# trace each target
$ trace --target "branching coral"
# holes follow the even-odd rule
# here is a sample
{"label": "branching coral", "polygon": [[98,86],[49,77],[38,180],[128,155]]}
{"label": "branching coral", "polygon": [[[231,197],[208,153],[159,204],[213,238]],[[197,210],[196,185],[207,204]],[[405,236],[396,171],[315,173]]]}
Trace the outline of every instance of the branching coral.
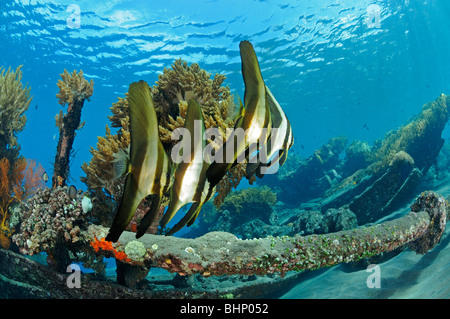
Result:
{"label": "branching coral", "polygon": [[[246,176],[246,162],[237,165],[230,169],[224,177],[219,183],[217,187],[217,194],[214,198],[214,205],[218,208],[220,207],[227,196],[231,191],[234,187],[236,189],[241,182],[242,178]],[[252,185],[256,179],[256,177],[252,176],[249,181],[249,184]]]}
{"label": "branching coral", "polygon": [[225,138],[226,129],[234,126],[235,105],[229,90],[228,86],[224,87],[222,85],[225,79],[224,75],[216,74],[212,80],[210,74],[200,68],[198,64],[193,64],[188,66],[187,62],[178,59],[172,65],[171,69],[165,68],[163,73],[159,76],[158,80],[153,88],[153,97],[157,112],[160,126],[160,136],[163,143],[170,145],[176,141],[171,140],[171,132],[177,128],[183,127],[187,109],[187,103],[191,98],[195,98],[202,107],[203,116],[206,129],[211,128],[218,128],[223,138]]}
{"label": "branching coral", "polygon": [[28,108],[32,99],[30,95],[30,88],[21,84],[22,76],[21,65],[13,73],[9,67],[7,72],[0,66],[0,76],[0,158],[7,157],[11,163],[17,158],[20,148],[17,142],[17,133],[23,130],[26,122],[26,117],[24,113]]}
{"label": "branching coral", "polygon": [[202,106],[212,107],[215,102],[225,100],[230,96],[229,87],[221,87],[226,76],[217,74],[210,80],[211,75],[204,70],[200,68],[198,64],[194,63],[190,66],[184,61],[178,58],[172,65],[171,69],[165,68],[162,74],[159,75],[158,80],[153,88],[153,96],[156,107],[160,115],[167,114],[173,117],[180,115],[178,103],[181,101],[188,101],[194,97]]}
{"label": "branching coral", "polygon": [[88,81],[84,78],[82,70],[78,74],[75,69],[71,74],[65,70],[61,75],[62,80],[58,80],[57,86],[60,88],[59,92],[56,96],[59,100],[59,104],[63,105],[68,104],[67,112],[64,116],[61,111],[56,118],[56,123],[59,128],[60,134],[57,149],[57,153],[55,157],[54,172],[52,179],[52,187],[60,186],[64,186],[69,174],[69,160],[75,136],[75,131],[84,125],[80,123],[81,115],[81,111],[84,105],[84,101],[89,99],[93,92],[93,80]]}

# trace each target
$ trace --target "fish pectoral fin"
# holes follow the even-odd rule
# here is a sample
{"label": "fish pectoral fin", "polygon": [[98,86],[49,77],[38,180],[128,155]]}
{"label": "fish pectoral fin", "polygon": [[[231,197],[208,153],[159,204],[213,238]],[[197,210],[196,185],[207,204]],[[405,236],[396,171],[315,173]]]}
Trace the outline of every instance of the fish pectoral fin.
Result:
{"label": "fish pectoral fin", "polygon": [[180,230],[186,225],[190,222],[189,226],[194,222],[190,223],[193,217],[195,216],[194,221],[197,216],[201,208],[201,206],[199,202],[193,202],[189,210],[183,218],[167,233],[166,232],[166,236],[169,236]]}
{"label": "fish pectoral fin", "polygon": [[149,211],[145,214],[137,228],[136,238],[139,238],[145,234],[148,229],[153,223],[158,215],[158,211],[160,207],[161,197],[158,195],[151,195],[151,203]]}
{"label": "fish pectoral fin", "polygon": [[139,191],[134,182],[131,174],[129,174],[125,181],[124,192],[120,204],[113,222],[108,234],[105,240],[115,242],[119,239],[120,236],[123,232],[134,215],[135,211],[144,197]]}
{"label": "fish pectoral fin", "polygon": [[117,153],[113,154],[114,160],[112,161],[113,165],[113,169],[114,175],[112,179],[114,180],[118,179],[124,175],[129,173],[131,168],[130,163],[129,153],[129,149],[127,150],[121,148]]}

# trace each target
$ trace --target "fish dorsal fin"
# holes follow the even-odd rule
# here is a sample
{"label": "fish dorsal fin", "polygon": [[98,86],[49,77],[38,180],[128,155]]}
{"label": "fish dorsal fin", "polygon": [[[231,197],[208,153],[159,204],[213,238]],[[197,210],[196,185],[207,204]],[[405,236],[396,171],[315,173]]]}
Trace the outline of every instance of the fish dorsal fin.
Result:
{"label": "fish dorsal fin", "polygon": [[[186,116],[185,127],[190,132],[191,136],[191,152],[194,153],[196,148],[200,146],[203,150],[205,142],[203,138],[203,134],[205,130],[203,120],[203,116],[200,104],[193,98],[188,101],[188,107]],[[199,129],[196,125],[196,121],[200,121],[201,126],[199,132],[194,132]],[[198,143],[202,143],[202,146],[198,145]],[[193,158],[194,154],[191,155]]]}
{"label": "fish dorsal fin", "polygon": [[[242,64],[242,72],[245,86],[244,101],[245,105],[245,109],[247,112],[249,107],[256,107],[255,103],[251,103],[251,100],[257,99],[259,96],[259,91],[264,83],[260,69],[256,54],[252,45],[249,41],[242,41],[240,44],[240,52]],[[255,110],[251,110],[252,112]]]}
{"label": "fish dorsal fin", "polygon": [[134,104],[134,107],[129,108],[130,123],[134,123],[130,127],[131,135],[130,152],[131,166],[134,167],[136,163],[143,155],[142,145],[141,141],[145,141],[149,144],[146,148],[156,150],[162,147],[159,137],[159,131],[156,113],[153,102],[150,89],[147,83],[141,80],[141,81],[130,84],[129,91],[128,100],[130,104]]}

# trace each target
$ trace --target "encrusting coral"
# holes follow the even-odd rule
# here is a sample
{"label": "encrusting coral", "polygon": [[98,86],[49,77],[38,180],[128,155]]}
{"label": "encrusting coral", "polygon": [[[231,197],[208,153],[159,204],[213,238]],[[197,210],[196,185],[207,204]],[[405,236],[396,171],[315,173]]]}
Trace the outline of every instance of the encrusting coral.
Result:
{"label": "encrusting coral", "polygon": [[19,231],[13,236],[13,240],[19,248],[20,252],[24,254],[33,255],[42,252],[46,252],[56,258],[61,253],[57,251],[59,244],[68,248],[80,241],[80,233],[82,228],[86,226],[85,222],[87,215],[83,210],[81,204],[83,199],[79,191],[76,199],[71,199],[68,193],[67,187],[58,187],[56,189],[44,188],[38,190],[37,194],[25,203],[23,205],[19,215]]}
{"label": "encrusting coral", "polygon": [[64,186],[69,174],[69,160],[75,136],[75,131],[81,128],[84,124],[80,123],[81,117],[81,111],[84,105],[84,101],[89,99],[93,92],[93,80],[87,81],[84,77],[82,71],[78,72],[75,70],[70,74],[66,69],[61,75],[62,80],[58,80],[57,86],[60,90],[56,96],[59,100],[59,104],[63,105],[67,104],[67,114],[60,112],[56,117],[56,124],[59,128],[60,133],[54,165],[54,172],[52,178],[52,187]]}
{"label": "encrusting coral", "polygon": [[[226,129],[234,127],[236,107],[228,87],[222,86],[226,76],[217,74],[211,80],[211,75],[194,63],[189,66],[186,62],[179,59],[172,64],[172,68],[165,68],[152,89],[153,99],[158,119],[160,138],[164,147],[169,154],[172,147],[177,141],[171,139],[172,130],[183,127],[187,109],[187,102],[190,98],[194,98],[200,103],[206,128],[217,128],[223,139],[226,140]],[[118,128],[117,134],[112,134],[110,127],[106,126],[106,136],[98,138],[97,149],[91,148],[92,159],[89,164],[85,163],[82,167],[87,176],[81,179],[88,187],[90,192],[95,193],[93,214],[107,225],[111,218],[112,205],[122,197],[124,178],[116,178],[114,171],[114,163],[117,153],[122,150],[127,150],[130,142],[127,93],[124,98],[118,98],[111,108],[112,114],[109,118],[112,127]],[[218,194],[215,198],[215,202],[218,206],[233,188],[237,186],[245,175],[245,163],[241,163],[232,169],[217,187]],[[145,211],[142,202],[138,211]],[[137,213],[131,224],[141,215]],[[161,203],[167,204],[168,200],[166,197]],[[208,143],[218,143],[209,140]]]}
{"label": "encrusting coral", "polygon": [[90,244],[96,252],[99,252],[99,250],[108,251],[106,252],[111,252],[116,259],[122,261],[129,262],[132,260],[128,258],[126,253],[122,251],[120,251],[115,248],[113,243],[109,241],[106,241],[105,238],[101,238],[99,241],[95,236],[94,239]]}
{"label": "encrusting coral", "polygon": [[21,84],[22,76],[21,66],[19,66],[13,73],[9,67],[7,71],[0,66],[0,76],[0,158],[6,157],[12,164],[19,155],[20,147],[17,141],[17,133],[23,130],[27,119],[24,113],[28,108],[31,102],[32,98],[30,95],[30,88]]}
{"label": "encrusting coral", "polygon": [[[145,260],[141,262],[134,261],[130,263],[137,267],[149,267],[144,261],[151,262],[151,267],[158,267],[182,275],[201,274],[205,276],[231,274],[250,275],[264,275],[278,272],[282,275],[289,271],[312,270],[336,265],[343,262],[349,262],[391,251],[406,244],[417,253],[423,254],[436,245],[444,232],[447,218],[447,203],[443,197],[431,191],[422,193],[411,207],[411,212],[405,216],[375,225],[320,235],[299,236],[301,235],[259,238],[243,240],[228,232],[210,232],[200,237],[193,239],[160,236],[147,234],[141,239],[146,249]],[[120,240],[120,245],[126,245],[135,239],[133,233],[125,232]],[[102,227],[90,225],[90,236],[106,232]]]}

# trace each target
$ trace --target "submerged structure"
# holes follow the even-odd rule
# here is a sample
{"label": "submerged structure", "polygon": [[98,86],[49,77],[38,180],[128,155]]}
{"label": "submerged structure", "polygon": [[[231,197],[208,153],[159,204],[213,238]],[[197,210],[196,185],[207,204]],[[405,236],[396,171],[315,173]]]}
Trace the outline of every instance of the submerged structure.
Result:
{"label": "submerged structure", "polygon": [[[125,170],[125,174],[118,174],[117,164],[121,156],[128,155],[133,133],[129,125],[137,125],[129,111],[136,102],[128,97],[136,92],[129,92],[112,105],[111,127],[118,129],[115,134],[107,125],[105,137],[98,137],[97,149],[91,148],[92,160],[83,166],[87,191],[70,192],[65,182],[68,175],[67,162],[76,129],[80,128],[80,114],[83,102],[93,94],[93,83],[84,79],[83,72],[63,73],[58,97],[61,104],[68,103],[68,112],[57,117],[60,134],[53,178],[53,188],[45,188],[37,182],[40,172],[32,169],[28,180],[36,182],[32,188],[36,193],[21,197],[15,181],[9,193],[0,193],[2,204],[7,197],[16,203],[14,210],[2,206],[0,265],[0,297],[55,298],[162,297],[237,297],[264,296],[261,287],[265,287],[266,294],[294,280],[298,271],[312,270],[367,258],[407,247],[423,255],[440,241],[445,228],[447,217],[447,200],[432,191],[415,194],[415,188],[436,160],[443,145],[441,134],[448,120],[449,98],[444,95],[426,105],[417,117],[389,135],[373,148],[362,142],[355,142],[347,147],[347,137],[335,137],[305,160],[290,156],[278,174],[256,180],[266,186],[231,192],[245,176],[253,183],[256,177],[248,175],[247,162],[231,164],[217,183],[213,205],[201,211],[199,219],[185,239],[166,235],[168,229],[157,227],[170,200],[167,191],[162,197],[146,234],[135,240],[139,225],[151,208],[153,198],[147,197],[142,200],[127,227],[112,241],[105,239],[113,222],[115,212],[123,198],[125,180],[132,169]],[[235,101],[228,87],[223,87],[224,75],[212,77],[197,65],[176,60],[171,69],[164,69],[154,87],[144,86],[150,93],[158,125],[157,134],[163,149],[169,154],[176,143],[171,137],[175,129],[189,127],[187,116],[199,104],[201,113],[196,118],[203,118],[204,128],[217,128],[221,136],[206,141],[219,149],[228,141],[227,129],[237,127],[251,128],[254,120],[270,128],[272,114],[267,103],[268,90],[258,75],[246,80],[246,98],[242,107]],[[94,274],[83,277],[81,290],[68,288],[68,270],[75,262],[93,270]],[[241,284],[221,290],[204,288],[203,284],[217,276],[226,276]],[[415,199],[409,214],[383,222],[378,221],[393,211],[396,206]],[[146,280],[148,272],[154,267],[177,273],[166,280]],[[115,259],[117,267],[116,283],[106,279],[105,257]],[[46,252],[44,266],[24,256],[41,256]],[[243,281],[233,276],[260,276],[261,280]],[[3,180],[10,180],[11,171],[1,170]],[[257,120],[244,112],[265,114]],[[17,96],[27,96],[27,91],[17,90]],[[21,103],[27,107],[29,96]],[[339,157],[345,149],[346,157]]]}

